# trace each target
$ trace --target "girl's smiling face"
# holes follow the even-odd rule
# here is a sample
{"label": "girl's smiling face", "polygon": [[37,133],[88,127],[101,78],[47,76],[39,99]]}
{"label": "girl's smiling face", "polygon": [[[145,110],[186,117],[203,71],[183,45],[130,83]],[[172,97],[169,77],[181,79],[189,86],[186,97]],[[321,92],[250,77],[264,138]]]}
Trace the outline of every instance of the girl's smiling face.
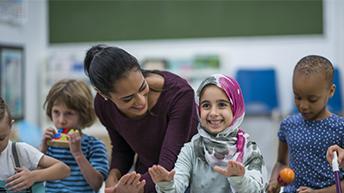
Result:
{"label": "girl's smiling face", "polygon": [[200,122],[203,127],[206,128],[209,133],[215,134],[219,133],[224,130],[232,124],[233,118],[233,113],[231,107],[230,102],[227,96],[223,90],[218,87],[214,85],[210,85],[205,87],[201,93],[200,102]]}

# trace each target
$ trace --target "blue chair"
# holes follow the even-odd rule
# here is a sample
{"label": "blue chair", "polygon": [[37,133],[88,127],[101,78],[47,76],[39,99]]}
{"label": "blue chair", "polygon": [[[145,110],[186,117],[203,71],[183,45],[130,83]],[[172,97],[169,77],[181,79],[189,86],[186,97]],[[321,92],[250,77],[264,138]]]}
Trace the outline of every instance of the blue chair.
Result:
{"label": "blue chair", "polygon": [[339,114],[343,113],[342,93],[341,82],[341,78],[339,69],[335,68],[334,71],[333,78],[333,82],[336,86],[336,90],[333,97],[329,99],[328,104],[328,108],[332,113]]}
{"label": "blue chair", "polygon": [[243,93],[247,115],[272,115],[273,111],[279,110],[279,102],[277,92],[276,71],[272,68],[265,69],[239,69],[236,74],[236,79],[240,85]]}
{"label": "blue chair", "polygon": [[16,123],[17,132],[18,136],[18,141],[25,142],[35,147],[39,147],[40,144],[42,139],[42,132],[41,128],[40,128],[34,124],[29,122],[25,120],[23,120]]}

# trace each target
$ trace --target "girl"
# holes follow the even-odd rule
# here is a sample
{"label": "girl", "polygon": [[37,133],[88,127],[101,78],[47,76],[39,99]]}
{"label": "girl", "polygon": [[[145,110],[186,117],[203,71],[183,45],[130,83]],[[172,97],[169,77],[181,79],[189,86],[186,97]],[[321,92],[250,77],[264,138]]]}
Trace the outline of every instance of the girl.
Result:
{"label": "girl", "polygon": [[[66,164],[51,157],[43,154],[37,149],[30,145],[22,142],[19,142],[15,144],[9,139],[13,122],[10,111],[4,100],[0,96],[0,192],[6,192],[6,190],[15,192],[22,191],[31,187],[34,183],[49,180],[61,179],[70,175],[70,168]],[[13,155],[13,147],[17,150],[18,159],[20,167],[16,167],[14,153]],[[5,183],[5,187],[1,187],[4,185]]]}
{"label": "girl", "polygon": [[50,146],[48,147],[47,142],[53,138],[56,129],[49,128],[45,131],[41,147],[41,151],[53,157],[62,161],[71,167],[71,176],[62,180],[51,181],[47,181],[46,186],[46,192],[90,192],[88,193],[98,192],[108,174],[108,161],[105,146],[102,142],[94,137],[82,133],[82,129],[92,125],[95,119],[92,100],[93,97],[89,88],[83,81],[73,80],[61,80],[53,85],[46,98],[44,105],[46,108],[46,115],[50,118],[57,129],[64,128],[68,130],[73,129],[77,129],[77,131],[69,135],[69,148]]}
{"label": "girl", "polygon": [[263,158],[255,142],[249,139],[249,135],[239,128],[244,118],[244,108],[243,97],[238,83],[233,79],[227,76],[221,75],[214,75],[205,79],[201,84],[197,91],[199,98],[199,105],[200,123],[198,127],[198,135],[194,136],[191,142],[185,144],[178,157],[174,170],[169,171],[161,166],[157,165],[150,168],[149,172],[152,177],[153,181],[157,184],[156,188],[158,192],[171,193],[183,193],[189,186],[192,193],[205,193],[212,192],[221,193],[236,192],[245,193],[260,192],[264,191],[265,185],[265,176],[266,170],[264,164]]}
{"label": "girl", "polygon": [[[277,180],[279,173],[284,167],[288,166],[294,170],[296,177],[294,182],[284,187],[283,193],[310,193],[314,192],[325,193],[336,193],[336,188],[334,181],[332,169],[326,159],[326,153],[329,147],[335,144],[340,146],[344,146],[344,118],[333,113],[327,108],[328,101],[334,94],[336,86],[333,83],[333,73],[334,71],[332,63],[326,58],[318,55],[310,55],[302,58],[298,62],[294,68],[292,86],[293,84],[294,101],[299,113],[287,117],[281,122],[278,134],[279,142],[277,160],[274,166],[267,191],[269,193],[276,193],[280,192],[280,185]],[[344,172],[341,170],[339,175],[343,176]],[[342,187],[344,187],[344,182],[342,179]]]}

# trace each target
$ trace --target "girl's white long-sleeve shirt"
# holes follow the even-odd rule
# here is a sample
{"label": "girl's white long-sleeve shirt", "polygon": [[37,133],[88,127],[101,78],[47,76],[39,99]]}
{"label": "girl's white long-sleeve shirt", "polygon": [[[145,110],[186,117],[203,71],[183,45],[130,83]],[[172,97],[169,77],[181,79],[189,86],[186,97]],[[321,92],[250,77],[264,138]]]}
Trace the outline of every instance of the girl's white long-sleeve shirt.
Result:
{"label": "girl's white long-sleeve shirt", "polygon": [[[156,186],[157,192],[162,193],[184,193],[189,186],[190,188],[190,193],[207,193],[211,192],[218,193],[259,193],[264,192],[266,184],[266,169],[259,150],[256,145],[245,148],[256,148],[252,151],[260,153],[257,155],[249,155],[244,157],[245,175],[238,177],[239,176],[227,177],[216,172],[202,159],[196,156],[194,148],[193,141],[185,144],[180,153],[174,169],[176,173],[173,180],[169,182],[159,182]],[[253,165],[258,163],[261,162],[262,164],[261,170],[256,169]]]}

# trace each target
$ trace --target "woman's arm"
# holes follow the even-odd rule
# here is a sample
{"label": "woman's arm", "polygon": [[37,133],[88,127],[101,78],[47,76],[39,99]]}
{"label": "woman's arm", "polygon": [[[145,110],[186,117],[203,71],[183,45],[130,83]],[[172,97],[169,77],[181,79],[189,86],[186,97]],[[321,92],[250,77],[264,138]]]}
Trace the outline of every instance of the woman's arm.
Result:
{"label": "woman's arm", "polygon": [[[165,168],[167,170],[172,170],[177,159],[179,153],[184,144],[190,140],[192,136],[196,133],[197,129],[196,128],[198,122],[197,120],[196,105],[194,101],[194,92],[192,89],[180,91],[173,99],[174,102],[171,107],[165,107],[171,109],[168,115],[169,119],[168,125],[166,129],[165,137],[164,137],[160,153],[159,160],[158,164]],[[147,171],[143,176],[146,181],[145,192],[155,192],[155,186]]]}
{"label": "woman's arm", "polygon": [[96,114],[102,124],[106,129],[110,138],[112,147],[111,152],[111,156],[110,169],[108,177],[106,181],[106,187],[113,187],[117,184],[121,177],[121,176],[126,174],[129,170],[133,164],[135,153],[123,138],[116,130],[113,126],[112,120],[113,112],[111,111],[112,105],[110,101],[105,101],[98,93],[94,101],[94,106]]}

